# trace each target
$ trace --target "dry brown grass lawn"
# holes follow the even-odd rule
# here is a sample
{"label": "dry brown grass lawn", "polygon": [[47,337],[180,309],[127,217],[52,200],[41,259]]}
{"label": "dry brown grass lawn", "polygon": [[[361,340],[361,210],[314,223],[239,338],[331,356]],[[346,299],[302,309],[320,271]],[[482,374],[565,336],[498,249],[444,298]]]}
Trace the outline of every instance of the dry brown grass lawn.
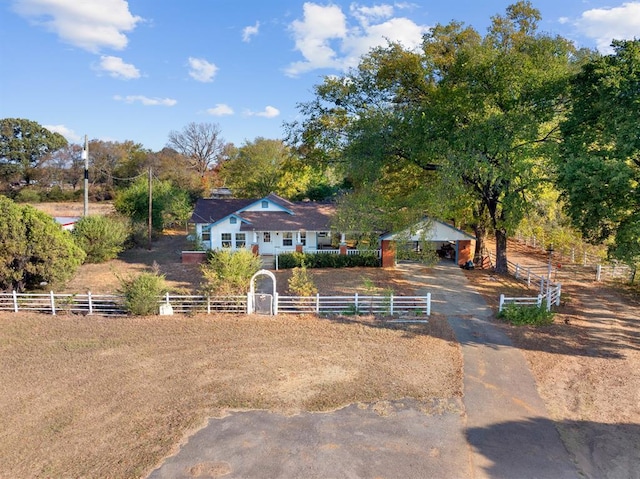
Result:
{"label": "dry brown grass lawn", "polygon": [[[224,414],[227,409],[267,409],[289,414],[305,411],[324,411],[359,402],[374,402],[408,397],[423,400],[458,397],[462,395],[462,360],[451,329],[443,317],[433,317],[423,324],[388,324],[369,317],[322,319],[312,316],[231,316],[209,315],[162,317],[127,317],[113,318],[5,313],[0,316],[0,478],[144,477],[193,430],[203,425],[208,417]],[[83,265],[74,280],[67,285],[65,291],[105,293],[118,289],[117,275],[135,274],[156,263],[173,289],[197,289],[201,280],[198,265],[181,265],[179,253],[186,245],[184,232],[175,231],[163,236],[152,248],[131,250],[105,265]],[[350,270],[312,271],[317,285],[322,294],[352,294],[357,291],[394,289],[398,293],[411,294],[411,285],[394,270],[359,268]],[[279,292],[285,293],[290,272],[277,272]]]}
{"label": "dry brown grass lawn", "polygon": [[0,316],[0,432],[0,477],[120,477],[139,477],[149,472],[193,429],[201,426],[208,416],[223,414],[225,409],[266,409],[288,413],[329,410],[356,402],[371,402],[409,397],[420,399],[461,397],[461,356],[445,319],[438,318],[421,325],[385,325],[366,317],[351,321],[301,317],[221,316],[117,318],[6,314]]}

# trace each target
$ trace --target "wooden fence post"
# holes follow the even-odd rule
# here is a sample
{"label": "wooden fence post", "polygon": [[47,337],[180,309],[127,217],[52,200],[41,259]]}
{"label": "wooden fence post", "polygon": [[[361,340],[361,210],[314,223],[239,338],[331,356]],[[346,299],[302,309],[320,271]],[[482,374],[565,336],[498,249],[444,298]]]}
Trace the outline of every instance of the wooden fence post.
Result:
{"label": "wooden fence post", "polygon": [[427,294],[427,313],[426,311],[427,316],[430,316],[431,312],[431,294],[429,291]]}
{"label": "wooden fence post", "polygon": [[499,306],[499,312],[502,312],[504,303],[505,295],[503,294],[500,295]]}
{"label": "wooden fence post", "polygon": [[598,264],[596,268],[596,281],[600,281],[601,280],[602,266],[603,265]]}
{"label": "wooden fence post", "polygon": [[88,306],[88,315],[92,315],[93,313],[92,295],[90,291],[87,292]]}
{"label": "wooden fence post", "polygon": [[19,312],[18,305],[17,294],[16,290],[13,290],[13,296],[14,312],[17,313]]}
{"label": "wooden fence post", "polygon": [[319,314],[320,312],[320,295],[318,292],[316,295],[316,314]]}
{"label": "wooden fence post", "polygon": [[250,292],[248,292],[247,295],[247,313],[248,315],[252,314],[252,303],[251,305],[252,296]]}

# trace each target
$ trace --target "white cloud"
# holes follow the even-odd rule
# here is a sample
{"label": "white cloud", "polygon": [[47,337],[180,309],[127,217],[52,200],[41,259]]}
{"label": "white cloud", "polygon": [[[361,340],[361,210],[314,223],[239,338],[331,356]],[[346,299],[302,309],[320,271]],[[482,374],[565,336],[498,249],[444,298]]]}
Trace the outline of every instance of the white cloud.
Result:
{"label": "white cloud", "polygon": [[386,19],[392,17],[394,12],[394,7],[391,5],[379,5],[371,7],[362,6],[357,4],[352,4],[350,8],[352,14],[361,24],[366,25],[370,24],[373,21],[377,21]]}
{"label": "white cloud", "polygon": [[575,25],[582,34],[595,40],[598,50],[604,53],[610,53],[612,50],[610,46],[612,40],[616,39],[620,40],[637,38],[640,33],[640,2],[626,2],[619,6],[611,8],[598,8],[585,11]]}
{"label": "white cloud", "polygon": [[111,77],[128,80],[140,78],[140,72],[134,65],[125,63],[120,57],[110,56],[101,56],[98,69],[107,72]]}
{"label": "white cloud", "polygon": [[13,8],[16,13],[31,20],[36,24],[43,26],[57,35],[64,41],[80,48],[96,53],[105,48],[120,50],[126,47],[128,40],[126,33],[133,30],[142,18],[131,14],[127,1],[123,0],[80,1],[76,0],[13,0]]}
{"label": "white cloud", "polygon": [[76,143],[81,140],[81,136],[77,134],[73,130],[69,128],[64,125],[43,125],[43,127],[52,132],[61,134],[63,136],[72,143]]}
{"label": "white cloud", "polygon": [[323,6],[308,2],[303,5],[304,17],[302,21],[298,20],[293,21],[290,27],[294,37],[296,50],[300,51],[305,61],[293,63],[286,71],[291,76],[318,68],[339,68],[340,64],[335,51],[330,44],[331,40],[342,39],[347,36],[346,18],[340,7],[335,5]]}
{"label": "white cloud", "polygon": [[188,61],[190,69],[189,74],[191,77],[200,82],[212,82],[214,77],[218,71],[218,67],[214,64],[209,62],[204,59],[190,57]]}
{"label": "white cloud", "polygon": [[335,5],[322,6],[308,1],[303,7],[303,19],[293,21],[290,26],[295,43],[295,49],[299,51],[304,59],[289,65],[284,72],[291,77],[319,68],[329,68],[341,70],[357,65],[361,56],[376,46],[386,45],[388,41],[396,41],[408,48],[415,48],[421,44],[423,34],[427,32],[428,26],[419,25],[404,17],[394,17],[395,8],[405,8],[406,4],[396,5],[384,4],[368,7],[355,4],[350,7],[350,18],[348,18],[340,7]]}
{"label": "white cloud", "polygon": [[227,116],[232,115],[234,114],[234,110],[229,106],[225,104],[216,104],[215,107],[207,109],[206,112],[211,115],[216,116]]}
{"label": "white cloud", "polygon": [[266,106],[264,110],[260,112],[246,111],[246,115],[249,116],[255,116],[268,118],[272,118],[276,117],[280,115],[280,111],[276,108],[272,106]]}
{"label": "white cloud", "polygon": [[260,22],[255,22],[257,23],[253,26],[248,26],[243,29],[243,34],[242,38],[243,42],[250,42],[252,37],[258,34],[259,32]]}
{"label": "white cloud", "polygon": [[168,98],[160,98],[156,97],[152,98],[141,95],[133,95],[125,96],[115,95],[113,98],[118,101],[121,101],[129,104],[133,103],[138,102],[145,106],[173,106],[177,104],[177,100]]}

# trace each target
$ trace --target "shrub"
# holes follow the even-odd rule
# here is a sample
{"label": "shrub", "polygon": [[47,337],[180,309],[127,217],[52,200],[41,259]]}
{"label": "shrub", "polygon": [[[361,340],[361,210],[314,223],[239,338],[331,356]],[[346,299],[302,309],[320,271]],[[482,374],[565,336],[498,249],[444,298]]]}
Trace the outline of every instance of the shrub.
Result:
{"label": "shrub", "polygon": [[547,311],[545,307],[534,306],[527,306],[512,304],[507,304],[498,315],[498,318],[502,319],[514,325],[547,325],[553,322],[554,313],[551,311]]}
{"label": "shrub", "polygon": [[303,264],[302,266],[294,268],[291,276],[288,281],[288,286],[289,290],[293,295],[300,296],[314,296],[318,291],[312,279],[309,275],[306,266]]}
{"label": "shrub", "polygon": [[127,311],[134,315],[144,315],[157,314],[159,310],[159,301],[161,296],[167,292],[164,275],[159,274],[156,267],[153,271],[140,273],[138,276],[133,276],[126,278],[119,278],[121,285],[119,292],[125,296],[125,306]]}
{"label": "shrub", "polygon": [[205,281],[203,288],[206,292],[216,292],[217,294],[230,295],[243,294],[247,292],[250,286],[251,277],[261,268],[261,259],[250,251],[245,249],[234,251],[227,249],[221,249],[208,252],[207,262],[201,266],[202,271]]}
{"label": "shrub", "polygon": [[21,293],[24,289],[38,288],[42,283],[61,284],[70,279],[85,258],[85,253],[75,242],[69,232],[63,230],[52,217],[28,205],[20,205],[5,197],[0,195],[0,289],[13,289]]}
{"label": "shrub", "polygon": [[15,201],[19,203],[35,203],[40,202],[42,198],[41,196],[41,192],[35,188],[31,187],[25,187],[19,191],[15,196]]}
{"label": "shrub", "polygon": [[376,253],[370,253],[366,252],[358,255],[342,255],[318,253],[303,253],[295,252],[293,253],[285,253],[278,256],[278,264],[279,268],[286,269],[300,267],[304,264],[307,268],[333,268],[356,267],[375,267],[380,266],[380,261]]}
{"label": "shrub", "polygon": [[77,244],[85,251],[86,255],[85,263],[100,263],[115,258],[122,251],[131,231],[129,223],[126,219],[114,216],[102,216],[94,215],[81,218],[76,224],[72,233]]}

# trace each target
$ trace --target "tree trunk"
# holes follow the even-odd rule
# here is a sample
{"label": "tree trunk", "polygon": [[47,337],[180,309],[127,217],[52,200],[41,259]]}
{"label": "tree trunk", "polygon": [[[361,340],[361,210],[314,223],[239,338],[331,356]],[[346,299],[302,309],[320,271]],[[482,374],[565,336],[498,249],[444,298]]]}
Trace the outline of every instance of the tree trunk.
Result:
{"label": "tree trunk", "polygon": [[483,257],[483,254],[486,248],[486,228],[483,224],[477,223],[479,224],[474,225],[474,233],[476,237],[475,249],[474,254],[474,262],[481,265]]}
{"label": "tree trunk", "polygon": [[508,272],[507,257],[507,234],[505,230],[497,228],[495,232],[496,246],[496,261],[495,270],[497,273],[501,273],[505,274]]}

